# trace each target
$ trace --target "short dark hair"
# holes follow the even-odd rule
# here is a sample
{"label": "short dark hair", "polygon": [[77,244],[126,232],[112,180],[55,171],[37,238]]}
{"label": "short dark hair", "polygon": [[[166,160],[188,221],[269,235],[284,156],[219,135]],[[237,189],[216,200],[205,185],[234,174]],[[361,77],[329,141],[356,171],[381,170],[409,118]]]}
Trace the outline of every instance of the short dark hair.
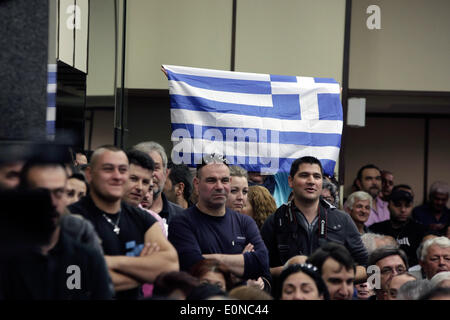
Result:
{"label": "short dark hair", "polygon": [[126,152],[128,159],[130,165],[133,164],[141,167],[148,170],[153,171],[155,166],[153,159],[147,154],[143,152],[138,150],[133,149]]}
{"label": "short dark hair", "polygon": [[413,190],[412,187],[406,184],[397,184],[399,185],[395,185],[392,190],[392,192],[396,191],[400,189],[408,189],[412,191]]}
{"label": "short dark hair", "polygon": [[202,259],[196,263],[190,268],[189,273],[193,276],[199,279],[209,272],[219,273],[222,274],[225,280],[226,290],[230,290],[234,284],[233,279],[231,273],[229,269],[226,265],[215,259]]}
{"label": "short dark hair", "polygon": [[189,169],[186,165],[182,164],[177,165],[172,163],[172,167],[170,169],[169,178],[173,185],[177,184],[181,182],[184,184],[184,188],[183,195],[184,199],[189,202],[190,197],[192,193],[192,177],[191,173]]}
{"label": "short dark hair", "polygon": [[277,299],[281,299],[283,284],[287,277],[295,273],[302,272],[306,274],[311,277],[314,281],[318,289],[319,295],[323,295],[324,300],[329,300],[330,298],[328,290],[326,285],[324,281],[321,276],[317,267],[311,264],[292,264],[283,269],[279,277],[279,284],[278,295]]}
{"label": "short dark hair", "polygon": [[358,170],[357,176],[357,180],[362,181],[362,172],[366,169],[375,169],[379,171],[381,176],[381,171],[378,167],[373,164],[369,164],[365,165]]}
{"label": "short dark hair", "polygon": [[71,179],[76,179],[82,182],[86,185],[86,194],[89,194],[90,189],[85,177],[82,173],[76,172],[67,178],[69,179],[67,180]]}
{"label": "short dark hair", "polygon": [[323,265],[328,258],[331,258],[335,260],[346,268],[346,270],[352,270],[356,273],[356,265],[349,251],[343,246],[339,244],[331,242],[329,242],[315,250],[308,258],[306,261],[307,263],[311,263],[319,269],[321,274]]}
{"label": "short dark hair", "polygon": [[373,251],[369,256],[369,259],[368,264],[371,265],[376,265],[376,263],[380,260],[389,256],[396,255],[400,256],[404,263],[407,269],[408,269],[408,259],[405,252],[401,249],[394,247],[390,246],[386,246],[384,247],[378,248]]}
{"label": "short dark hair", "polygon": [[171,294],[174,290],[178,289],[182,291],[186,297],[191,293],[193,288],[197,287],[200,283],[198,279],[188,273],[184,271],[174,271],[170,272],[164,272],[158,275],[154,282],[153,296],[167,296]]}
{"label": "short dark hair", "polygon": [[305,156],[300,158],[299,158],[294,161],[291,166],[290,172],[290,176],[293,177],[294,177],[300,165],[304,163],[311,164],[317,164],[320,168],[321,173],[323,176],[323,168],[321,162],[317,158],[310,156]]}
{"label": "short dark hair", "polygon": [[228,297],[228,293],[217,286],[209,283],[203,283],[193,288],[190,293],[186,298],[186,300],[207,300],[212,297],[218,296],[223,297]]}
{"label": "short dark hair", "polygon": [[20,173],[20,176],[19,189],[23,190],[32,188],[35,187],[31,185],[29,180],[28,179],[28,175],[31,169],[35,167],[61,167],[64,171],[66,174],[65,168],[65,164],[61,162],[56,162],[36,159],[32,159],[32,160],[27,161],[24,165]]}

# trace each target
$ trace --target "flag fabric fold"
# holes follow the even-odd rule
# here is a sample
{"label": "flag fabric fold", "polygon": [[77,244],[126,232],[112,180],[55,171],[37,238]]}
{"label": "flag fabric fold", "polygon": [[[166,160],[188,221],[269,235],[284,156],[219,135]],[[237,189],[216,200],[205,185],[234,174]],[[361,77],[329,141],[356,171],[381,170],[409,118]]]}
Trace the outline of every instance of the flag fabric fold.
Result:
{"label": "flag fabric fold", "polygon": [[201,163],[202,155],[214,153],[224,154],[230,163],[241,166],[249,171],[256,171],[264,173],[289,172],[292,161],[303,156],[314,156],[320,160],[326,174],[332,175],[339,153],[343,123],[342,107],[340,99],[340,85],[333,79],[248,73],[163,65],[168,78],[171,106],[172,140],[174,144],[172,159],[175,163],[184,163],[191,166]]}

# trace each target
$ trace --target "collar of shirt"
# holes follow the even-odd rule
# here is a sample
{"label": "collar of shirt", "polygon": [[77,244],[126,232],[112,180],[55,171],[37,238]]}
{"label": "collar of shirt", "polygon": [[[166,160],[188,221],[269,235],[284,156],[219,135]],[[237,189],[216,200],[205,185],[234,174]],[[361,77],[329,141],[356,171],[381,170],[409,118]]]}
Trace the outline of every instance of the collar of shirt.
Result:
{"label": "collar of shirt", "polygon": [[311,225],[308,221],[304,215],[298,208],[294,206],[294,211],[300,219],[300,220],[302,224],[305,228],[307,230],[310,232],[312,232],[314,228],[317,223],[318,219],[318,215],[317,214],[311,223]]}

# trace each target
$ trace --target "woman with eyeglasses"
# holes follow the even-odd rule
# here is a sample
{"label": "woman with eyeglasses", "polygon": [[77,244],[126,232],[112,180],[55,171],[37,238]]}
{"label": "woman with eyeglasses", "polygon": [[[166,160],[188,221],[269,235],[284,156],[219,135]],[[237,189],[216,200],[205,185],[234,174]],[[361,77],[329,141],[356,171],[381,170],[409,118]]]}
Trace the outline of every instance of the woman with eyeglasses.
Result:
{"label": "woman with eyeglasses", "polygon": [[326,286],[319,273],[317,268],[311,264],[293,264],[286,267],[282,272],[279,279],[280,287],[278,297],[281,300],[329,300],[329,294]]}

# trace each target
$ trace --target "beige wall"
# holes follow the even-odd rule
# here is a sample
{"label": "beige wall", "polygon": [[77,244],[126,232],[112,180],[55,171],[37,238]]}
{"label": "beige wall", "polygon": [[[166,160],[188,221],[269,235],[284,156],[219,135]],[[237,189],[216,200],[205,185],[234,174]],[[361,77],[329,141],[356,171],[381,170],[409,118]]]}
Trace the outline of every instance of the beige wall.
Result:
{"label": "beige wall", "polygon": [[230,70],[231,44],[232,0],[191,0],[187,1],[171,0],[134,0],[128,1],[127,14],[127,29],[126,40],[127,44],[126,59],[126,88],[135,88],[168,89],[167,79],[160,70],[161,64],[167,64]]}
{"label": "beige wall", "polygon": [[90,2],[89,40],[89,56],[87,82],[87,96],[109,96],[114,94],[114,79],[115,71],[114,67],[115,59],[115,40],[114,35],[115,31],[114,16],[114,0],[95,0]]}
{"label": "beige wall", "polygon": [[[92,136],[91,150],[94,150],[98,147],[105,144],[114,144],[114,110],[95,110],[94,121]],[[89,126],[91,122],[87,121],[85,123],[85,149],[88,150]]]}
{"label": "beige wall", "polygon": [[[350,88],[378,89],[450,91],[450,66],[448,62],[450,21],[445,18],[450,1],[427,1],[417,0],[373,1],[353,0],[350,63]],[[341,83],[345,9],[345,0],[312,1],[302,0],[237,0],[236,71],[333,77]],[[127,19],[126,86],[130,88],[167,89],[167,81],[160,71],[160,64],[173,64],[230,70],[232,0],[200,0],[182,1],[128,0]],[[345,171],[345,196],[360,166],[372,162],[395,173],[395,183],[407,183],[413,187],[416,195],[415,204],[421,203],[423,194],[425,120],[409,118],[367,118],[366,128],[346,128]],[[129,135],[127,146],[146,139],[160,141],[166,148],[170,148],[170,121],[167,105],[156,98],[129,107],[128,121]],[[450,182],[449,158],[450,119],[431,119],[430,126],[428,184],[439,178]],[[104,111],[96,113],[92,147],[113,142],[113,111]],[[380,4],[382,30],[369,31],[366,27],[366,9],[369,4]],[[427,112],[426,106],[416,107],[414,112]],[[90,61],[90,73],[94,68]]]}
{"label": "beige wall", "polygon": [[347,137],[345,149],[345,196],[349,195],[351,191],[351,186],[360,167],[370,163],[374,164],[381,169],[385,169],[394,173],[394,184],[408,184],[413,188],[415,195],[415,205],[421,204],[423,198],[424,156],[424,145],[425,123],[425,119],[399,118],[376,118],[368,117],[366,120],[366,127],[362,128],[348,128],[346,132]]}
{"label": "beige wall", "polygon": [[[358,0],[352,2],[352,10],[350,52],[350,64],[349,87],[353,89],[400,90],[450,91],[450,65],[449,61],[450,53],[450,21],[448,17],[450,10],[450,0]],[[369,16],[366,12],[368,5],[378,5],[381,10],[381,30],[369,30],[366,25],[366,21]]]}
{"label": "beige wall", "polygon": [[[450,184],[450,119],[430,119],[429,149],[428,166],[429,170],[428,175],[428,188],[427,193],[428,195],[429,188],[433,182],[438,180],[445,181]],[[447,205],[450,207],[450,198]]]}
{"label": "beige wall", "polygon": [[322,0],[318,1],[300,0],[246,0],[237,2],[236,59],[236,70],[248,72],[321,77],[331,77],[342,83],[343,48],[345,21],[345,0]]}

